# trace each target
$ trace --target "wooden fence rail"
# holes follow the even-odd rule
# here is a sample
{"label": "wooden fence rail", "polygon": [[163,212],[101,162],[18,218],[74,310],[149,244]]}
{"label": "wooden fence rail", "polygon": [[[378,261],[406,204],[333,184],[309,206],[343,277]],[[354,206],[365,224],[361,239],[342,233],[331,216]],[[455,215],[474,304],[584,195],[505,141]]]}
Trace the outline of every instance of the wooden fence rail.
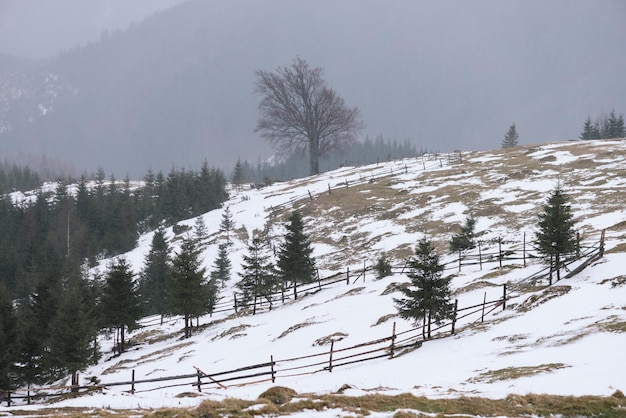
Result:
{"label": "wooden fence rail", "polygon": [[[430,328],[432,339],[439,338],[455,334],[458,324],[461,320],[467,325],[480,321],[500,307],[505,310],[507,300],[519,297],[507,294],[507,286],[504,284],[502,297],[487,302],[486,295],[481,303],[459,308],[457,299],[454,303],[455,309],[449,320],[438,324],[416,327],[398,333],[394,322],[392,335],[338,349],[334,347],[335,341],[331,342],[330,350],[298,357],[276,360],[271,356],[270,361],[229,370],[205,373],[196,367],[196,373],[145,379],[135,379],[134,369],[131,380],[125,381],[100,383],[94,385],[45,387],[7,390],[0,401],[6,401],[9,406],[16,399],[26,399],[30,402],[32,398],[58,396],[67,391],[91,390],[119,386],[129,386],[129,392],[135,393],[138,385],[182,380],[187,382],[167,386],[167,387],[184,386],[194,387],[200,392],[203,386],[214,386],[218,388],[226,388],[226,383],[234,383],[244,385],[270,381],[275,382],[278,377],[283,378],[294,376],[308,375],[325,371],[332,372],[335,368],[368,361],[378,360],[386,357],[391,359],[407,350],[413,350],[429,340],[424,338],[425,329]],[[574,274],[601,257],[604,251],[603,233],[599,245],[589,247],[577,254],[580,258],[573,257],[564,263],[566,267],[577,261],[584,261],[569,274]],[[327,282],[319,281],[301,290],[301,294],[318,290],[324,286],[343,282],[342,273],[329,276]],[[532,275],[526,281],[537,280],[550,272]],[[144,388],[142,392],[162,389],[164,386]],[[363,266],[362,275],[372,267]],[[349,269],[346,273],[349,282]],[[451,331],[444,331],[449,327]]]}

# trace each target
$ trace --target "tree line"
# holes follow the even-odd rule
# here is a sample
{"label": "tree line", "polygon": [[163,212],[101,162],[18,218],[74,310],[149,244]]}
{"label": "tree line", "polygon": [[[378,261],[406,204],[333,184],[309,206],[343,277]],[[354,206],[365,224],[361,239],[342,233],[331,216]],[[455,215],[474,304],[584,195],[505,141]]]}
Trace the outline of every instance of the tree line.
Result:
{"label": "tree line", "polygon": [[[204,314],[212,312],[226,281],[230,280],[230,269],[220,270],[217,256],[214,270],[209,273],[202,266],[201,255],[206,238],[203,222],[199,216],[193,231],[183,232],[177,249],[173,249],[162,225],[154,231],[150,251],[145,257],[143,269],[137,275],[123,256],[112,259],[104,272],[93,277],[86,270],[66,259],[52,260],[30,294],[13,302],[5,285],[0,285],[0,389],[46,383],[70,375],[74,384],[78,384],[77,372],[98,361],[102,354],[97,337],[102,333],[110,333],[114,336],[113,355],[120,354],[127,349],[126,332],[138,328],[138,320],[145,315],[182,316],[184,320],[183,334],[186,339],[191,336],[194,321]],[[244,257],[240,277],[236,287],[241,293],[241,303],[251,307],[256,314],[256,301],[281,289],[292,288],[296,299],[298,285],[314,282],[316,273],[311,244],[305,232],[302,217],[297,211],[290,216],[283,242],[280,247],[276,264],[269,262],[268,248],[258,235],[252,236],[248,255]],[[223,244],[230,246],[229,231],[234,225],[229,211],[225,210],[221,225]]]}
{"label": "tree line", "polygon": [[[424,153],[426,149],[418,149],[414,143],[407,139],[400,141],[396,139],[386,138],[382,135],[378,135],[374,138],[367,137],[362,141],[358,141],[345,145],[342,149],[319,158],[318,163],[321,172],[329,171],[345,166],[358,166],[405,158],[411,158]],[[309,158],[307,149],[290,155],[279,161],[259,161],[255,163],[239,160],[234,167],[232,174],[233,184],[252,183],[259,185],[266,185],[276,181],[285,181],[309,176]]]}
{"label": "tree line", "polygon": [[112,175],[107,182],[105,172],[100,168],[92,181],[84,175],[74,185],[61,181],[54,191],[39,190],[33,200],[16,206],[7,195],[0,197],[0,229],[3,233],[0,237],[0,283],[4,283],[12,298],[20,298],[29,294],[40,276],[45,274],[51,263],[66,259],[78,266],[83,264],[92,265],[98,260],[134,249],[138,235],[155,229],[162,224],[171,225],[180,220],[196,216],[218,207],[227,199],[225,176],[221,170],[211,168],[205,163],[199,171],[173,169],[167,174],[148,172],[141,187],[134,187],[128,179],[123,182],[117,181]]}
{"label": "tree line", "polygon": [[595,139],[601,139],[622,138],[626,137],[626,128],[624,122],[624,118],[622,114],[617,115],[613,109],[608,115],[604,114],[599,116],[593,122],[590,116],[588,116],[584,123],[582,131],[580,135],[580,139],[590,140]]}

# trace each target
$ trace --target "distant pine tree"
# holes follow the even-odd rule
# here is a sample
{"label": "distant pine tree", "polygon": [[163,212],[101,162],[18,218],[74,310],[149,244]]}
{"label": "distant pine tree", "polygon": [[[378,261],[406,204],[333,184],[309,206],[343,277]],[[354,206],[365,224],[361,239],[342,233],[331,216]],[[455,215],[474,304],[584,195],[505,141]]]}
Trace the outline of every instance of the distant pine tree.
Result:
{"label": "distant pine tree", "polygon": [[313,250],[309,239],[304,230],[304,225],[302,217],[299,211],[294,211],[289,218],[290,223],[287,227],[287,233],[279,249],[277,265],[280,277],[284,283],[292,283],[294,290],[294,299],[297,299],[297,286],[300,284],[305,284],[313,282],[316,276],[315,260],[312,256]]}
{"label": "distant pine tree", "polygon": [[80,275],[70,275],[64,283],[63,296],[55,317],[51,321],[52,332],[49,342],[49,352],[52,377],[60,378],[69,373],[71,377],[71,385],[78,386],[78,371],[82,370],[90,364],[95,351],[92,346],[93,342],[92,338],[95,325],[95,319],[90,312],[93,307],[93,301],[88,300],[87,285]]}
{"label": "distant pine tree", "polygon": [[215,260],[213,269],[210,274],[211,279],[215,281],[216,284],[220,284],[222,289],[225,287],[225,283],[230,280],[231,276],[231,262],[229,258],[228,247],[229,247],[227,243],[222,243],[218,245],[218,254]]}
{"label": "distant pine tree", "polygon": [[600,139],[601,137],[600,133],[598,130],[596,125],[592,122],[590,117],[588,116],[584,123],[583,130],[580,135],[580,139],[587,140]]}
{"label": "distant pine tree", "polygon": [[233,171],[232,180],[232,182],[239,190],[245,181],[245,174],[243,165],[240,158],[238,158]]}
{"label": "distant pine tree", "polygon": [[230,212],[230,206],[226,206],[222,214],[220,226],[220,232],[225,233],[226,235],[226,239],[229,246],[231,244],[231,240],[230,236],[231,232],[234,228],[234,223],[231,210]]}
{"label": "distant pine tree", "polygon": [[388,276],[392,275],[392,267],[389,261],[383,253],[377,260],[376,265],[375,263],[374,268],[377,273],[377,279],[381,279]]}
{"label": "distant pine tree", "polygon": [[168,297],[169,311],[173,314],[184,316],[184,330],[185,338],[189,338],[191,334],[192,319],[201,315],[207,312],[209,295],[206,285],[205,269],[201,265],[200,256],[201,252],[197,245],[196,240],[190,237],[185,237],[182,241],[178,254],[173,258],[172,265],[172,270],[168,287]]}
{"label": "distant pine tree", "polygon": [[108,266],[108,270],[105,276],[105,283],[103,289],[102,302],[105,319],[108,326],[113,327],[120,333],[119,352],[124,352],[125,348],[125,329],[131,330],[138,328],[137,321],[140,317],[142,312],[140,302],[134,281],[134,275],[126,259],[119,258]]}
{"label": "distant pine tree", "polygon": [[272,307],[272,300],[271,295],[278,290],[279,284],[279,280],[275,274],[274,267],[266,248],[264,247],[262,239],[255,235],[248,246],[248,254],[243,256],[242,271],[240,274],[241,278],[237,285],[242,293],[242,300],[244,304],[249,304],[252,300],[253,312],[253,316],[256,312],[258,298],[265,298],[269,303],[270,311]]}
{"label": "distant pine tree", "polygon": [[518,146],[518,141],[519,137],[515,124],[513,123],[510,127],[506,133],[504,138],[502,142],[502,148],[510,148]]}
{"label": "distant pine tree", "polygon": [[6,379],[15,361],[15,331],[16,318],[13,304],[8,291],[3,283],[0,283],[0,391],[8,389],[11,385]]}
{"label": "distant pine tree", "polygon": [[568,196],[563,193],[562,186],[559,184],[548,198],[539,217],[539,230],[536,235],[537,239],[537,245],[540,253],[549,258],[551,265],[557,273],[557,281],[560,280],[560,273],[562,257],[563,255],[574,252],[576,248],[576,238],[574,228],[574,222]]}
{"label": "distant pine tree", "polygon": [[474,237],[474,231],[476,220],[471,216],[465,219],[465,223],[461,228],[460,234],[453,235],[449,243],[449,251],[453,253],[470,249],[475,248]]}
{"label": "distant pine tree", "polygon": [[144,267],[141,273],[139,291],[146,314],[160,314],[162,320],[167,311],[166,294],[166,287],[171,270],[169,254],[169,247],[166,240],[164,228],[160,227],[154,232],[151,244],[151,248],[144,261]]}
{"label": "distant pine tree", "polygon": [[400,290],[405,297],[398,299],[393,299],[401,318],[412,320],[416,326],[422,320],[422,331],[424,338],[431,339],[431,322],[438,323],[444,320],[450,318],[453,312],[453,306],[450,302],[450,293],[449,284],[451,279],[442,277],[444,267],[439,261],[439,257],[435,249],[429,240],[424,239],[419,242],[415,251],[415,256],[409,262],[410,271],[407,276],[411,279],[411,285]]}

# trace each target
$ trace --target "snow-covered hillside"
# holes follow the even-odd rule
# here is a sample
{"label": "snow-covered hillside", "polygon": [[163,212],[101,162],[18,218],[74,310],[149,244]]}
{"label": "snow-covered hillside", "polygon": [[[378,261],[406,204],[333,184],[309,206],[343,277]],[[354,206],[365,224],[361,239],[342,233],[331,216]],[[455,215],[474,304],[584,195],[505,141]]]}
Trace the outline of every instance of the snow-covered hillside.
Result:
{"label": "snow-covered hillside", "polygon": [[[224,303],[231,301],[242,256],[254,231],[263,232],[274,245],[280,242],[287,215],[294,209],[302,210],[313,244],[321,278],[350,271],[355,279],[364,266],[371,266],[382,253],[400,267],[412,254],[416,242],[424,236],[435,240],[448,267],[459,308],[501,298],[504,284],[510,289],[506,310],[496,309],[480,321],[480,314],[458,321],[456,335],[425,342],[421,347],[391,359],[383,358],[334,368],[331,373],[320,364],[316,372],[288,370],[287,359],[328,352],[333,338],[335,350],[390,336],[395,322],[397,334],[413,328],[412,324],[395,316],[393,284],[408,281],[404,273],[376,280],[370,271],[357,280],[343,280],[253,316],[229,311],[200,318],[200,327],[189,340],[181,339],[183,321],[173,317],[160,327],[157,318],[145,318],[145,327],[130,334],[131,348],[119,357],[111,357],[112,339],[103,340],[104,360],[82,373],[83,380],[96,375],[103,383],[129,381],[133,369],[137,380],[196,373],[195,366],[209,375],[274,360],[277,368],[276,380],[238,386],[240,382],[213,384],[205,378],[201,394],[192,385],[195,379],[137,384],[135,394],[129,393],[130,385],[106,387],[102,392],[60,401],[54,406],[72,406],[124,408],[197,405],[202,399],[232,397],[253,399],[272,385],[288,386],[300,393],[325,393],[343,390],[345,394],[380,393],[410,393],[432,397],[471,395],[500,398],[510,394],[542,393],[582,395],[607,395],[626,388],[625,336],[626,326],[626,141],[574,141],[505,150],[422,157],[363,167],[348,167],[310,178],[254,189],[233,190],[228,203],[236,227],[230,256],[235,270],[231,281],[222,293]],[[477,219],[476,231],[485,255],[496,250],[500,237],[504,248],[521,255],[522,242],[526,241],[529,254],[541,205],[559,180],[572,200],[572,206],[584,246],[597,245],[602,229],[606,229],[605,256],[575,276],[548,287],[546,281],[532,282],[527,279],[546,267],[535,259],[515,260],[458,267],[455,255],[445,255],[447,241],[469,214]],[[202,258],[209,271],[216,256],[222,209],[202,215],[211,235]],[[141,270],[153,235],[142,236],[136,249],[125,255],[137,273]],[[179,242],[170,229],[167,235],[175,251]],[[195,218],[182,223],[194,227]],[[95,271],[106,268],[106,259]],[[439,335],[451,333],[448,326]]]}

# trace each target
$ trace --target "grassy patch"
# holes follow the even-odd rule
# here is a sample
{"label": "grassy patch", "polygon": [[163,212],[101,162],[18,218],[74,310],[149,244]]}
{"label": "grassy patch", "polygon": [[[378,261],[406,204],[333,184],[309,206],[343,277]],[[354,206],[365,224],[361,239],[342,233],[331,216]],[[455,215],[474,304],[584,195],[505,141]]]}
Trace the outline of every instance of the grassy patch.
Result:
{"label": "grassy patch", "polygon": [[562,363],[551,363],[549,364],[543,364],[535,366],[512,367],[501,369],[485,371],[473,378],[469,379],[469,383],[476,383],[480,382],[491,383],[504,380],[511,380],[536,375],[536,374],[552,372],[554,370],[570,367]]}
{"label": "grassy patch", "polygon": [[291,333],[296,331],[302,328],[316,324],[318,323],[316,322],[307,322],[298,324],[292,326],[278,336],[277,339],[280,339],[290,334]]}
{"label": "grassy patch", "polygon": [[318,339],[314,342],[315,347],[316,346],[321,346],[330,345],[332,341],[339,341],[343,339],[348,336],[348,334],[341,332],[336,332],[332,334]]}
{"label": "grassy patch", "polygon": [[392,314],[388,314],[383,316],[378,319],[376,323],[372,325],[372,327],[380,325],[384,323],[393,318],[397,317],[399,315],[396,313]]}
{"label": "grassy patch", "polygon": [[529,297],[517,307],[517,311],[522,312],[526,312],[552,299],[563,295],[567,293],[571,290],[571,286],[562,285],[560,286],[552,286],[548,288],[539,294],[534,294]]}
{"label": "grassy patch", "polygon": [[212,338],[212,341],[228,337],[232,338],[231,339],[241,335],[242,332],[251,327],[251,326],[246,324],[242,324],[237,326],[236,326],[229,329]]}
{"label": "grassy patch", "polygon": [[551,416],[571,417],[592,416],[610,418],[623,417],[626,410],[624,394],[618,390],[611,396],[559,396],[539,394],[510,395],[503,399],[491,399],[476,397],[461,396],[447,399],[434,399],[406,394],[395,395],[373,394],[356,397],[345,396],[340,394],[317,395],[313,394],[298,394],[290,388],[274,387],[261,394],[256,401],[250,401],[228,398],[221,401],[204,400],[195,408],[165,408],[151,411],[143,410],[121,410],[82,408],[46,408],[35,411],[29,410],[11,409],[11,416],[81,417],[88,416],[114,417],[118,418],[143,416],[149,418],[216,418],[221,417],[242,418],[282,416],[309,411],[320,411],[337,408],[343,412],[338,415],[364,417],[374,412],[393,414],[394,418],[435,417],[439,418],[487,416],[519,417],[526,416],[546,417]]}
{"label": "grassy patch", "polygon": [[600,282],[601,286],[605,284],[610,283],[612,288],[614,288],[620,286],[626,285],[626,275],[622,275],[620,276],[614,277],[609,279],[605,279]]}

